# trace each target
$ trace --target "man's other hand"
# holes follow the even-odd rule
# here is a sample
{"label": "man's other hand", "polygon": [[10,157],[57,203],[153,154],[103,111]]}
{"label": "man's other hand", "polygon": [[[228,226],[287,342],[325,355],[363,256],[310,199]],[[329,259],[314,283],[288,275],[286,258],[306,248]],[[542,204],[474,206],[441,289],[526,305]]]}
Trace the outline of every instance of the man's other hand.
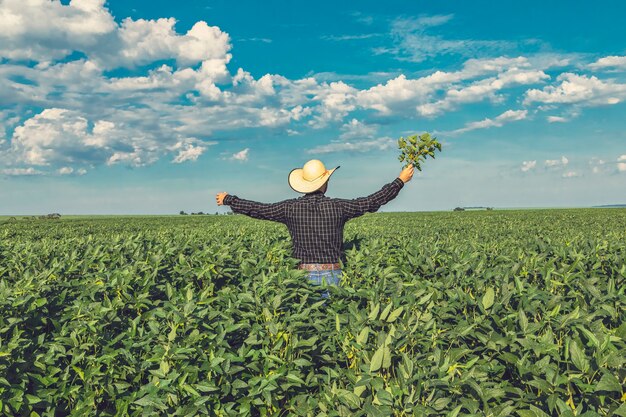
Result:
{"label": "man's other hand", "polygon": [[216,195],[216,201],[218,206],[222,206],[223,204],[224,198],[229,194],[225,192],[221,192]]}
{"label": "man's other hand", "polygon": [[412,179],[414,172],[414,167],[411,165],[407,166],[409,167],[404,168],[401,172],[398,177],[399,178],[405,183],[406,183]]}

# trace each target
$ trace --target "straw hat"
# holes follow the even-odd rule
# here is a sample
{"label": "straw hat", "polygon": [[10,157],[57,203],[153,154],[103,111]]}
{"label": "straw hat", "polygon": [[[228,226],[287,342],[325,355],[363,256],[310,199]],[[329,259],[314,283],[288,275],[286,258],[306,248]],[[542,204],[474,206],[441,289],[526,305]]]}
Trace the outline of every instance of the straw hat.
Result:
{"label": "straw hat", "polygon": [[310,193],[319,189],[326,183],[334,171],[340,167],[338,166],[332,170],[327,170],[322,162],[314,159],[309,161],[304,164],[303,168],[296,168],[291,171],[288,177],[288,181],[291,188],[300,193]]}

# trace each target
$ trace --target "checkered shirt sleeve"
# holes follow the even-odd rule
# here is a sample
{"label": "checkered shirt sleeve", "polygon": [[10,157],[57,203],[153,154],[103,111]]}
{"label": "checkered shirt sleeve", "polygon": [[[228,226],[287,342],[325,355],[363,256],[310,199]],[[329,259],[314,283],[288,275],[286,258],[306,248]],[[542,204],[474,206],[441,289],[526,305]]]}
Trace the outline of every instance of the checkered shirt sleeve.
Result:
{"label": "checkered shirt sleeve", "polygon": [[395,198],[403,187],[404,183],[400,178],[396,178],[393,182],[386,185],[380,190],[375,193],[368,196],[351,200],[339,199],[337,200],[342,210],[345,220],[348,220],[362,215],[368,212],[375,212],[383,205]]}
{"label": "checkered shirt sleeve", "polygon": [[232,195],[227,195],[224,199],[224,204],[230,206],[233,212],[243,214],[257,219],[274,221],[279,222],[285,222],[286,218],[286,211],[287,201],[284,201],[276,203],[263,203],[242,199]]}

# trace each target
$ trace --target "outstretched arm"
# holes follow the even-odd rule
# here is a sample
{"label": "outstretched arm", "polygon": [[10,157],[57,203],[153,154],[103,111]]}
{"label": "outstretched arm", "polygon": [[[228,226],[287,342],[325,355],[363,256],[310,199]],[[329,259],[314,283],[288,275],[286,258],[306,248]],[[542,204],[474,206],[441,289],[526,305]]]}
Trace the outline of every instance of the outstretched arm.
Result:
{"label": "outstretched arm", "polygon": [[367,212],[375,212],[383,205],[395,198],[406,182],[411,181],[414,171],[413,165],[403,169],[398,177],[392,182],[382,187],[383,188],[370,196],[349,200],[340,200],[345,220],[360,216]]}
{"label": "outstretched arm", "polygon": [[243,214],[258,219],[275,221],[280,222],[285,222],[285,202],[281,202],[268,204],[242,199],[224,192],[216,194],[216,201],[218,206],[225,205],[230,206],[233,212]]}

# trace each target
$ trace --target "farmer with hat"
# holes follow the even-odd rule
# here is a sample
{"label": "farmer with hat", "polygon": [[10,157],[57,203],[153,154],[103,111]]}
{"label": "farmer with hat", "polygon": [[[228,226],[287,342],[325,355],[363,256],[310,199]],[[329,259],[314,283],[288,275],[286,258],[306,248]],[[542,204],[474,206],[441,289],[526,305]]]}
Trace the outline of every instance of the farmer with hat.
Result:
{"label": "farmer with hat", "polygon": [[301,168],[293,169],[288,176],[288,182],[293,190],[304,195],[298,198],[267,204],[242,199],[224,192],[218,193],[216,197],[217,205],[228,205],[235,212],[259,219],[281,222],[287,226],[293,242],[293,256],[300,261],[299,268],[308,271],[311,282],[317,284],[339,285],[341,271],[339,262],[342,258],[343,229],[346,222],[367,212],[374,212],[397,196],[406,182],[410,181],[413,175],[413,165],[403,169],[398,177],[375,193],[365,197],[353,199],[338,199],[325,196],[329,179],[338,167],[328,170],[320,160],[310,160]]}

